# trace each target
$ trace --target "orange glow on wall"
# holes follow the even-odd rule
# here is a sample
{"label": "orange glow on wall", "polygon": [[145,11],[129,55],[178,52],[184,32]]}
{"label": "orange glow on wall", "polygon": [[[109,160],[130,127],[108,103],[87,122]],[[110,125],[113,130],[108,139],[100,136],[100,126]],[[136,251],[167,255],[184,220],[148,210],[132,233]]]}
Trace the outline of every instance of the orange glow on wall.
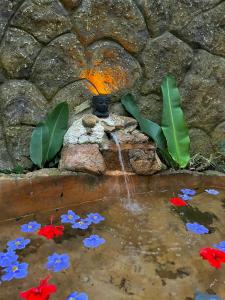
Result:
{"label": "orange glow on wall", "polygon": [[93,85],[88,85],[89,90],[95,95],[102,94],[100,95],[112,94],[112,93],[117,91],[121,88],[124,87],[127,80],[125,74],[124,70],[121,70],[123,69],[119,67],[116,67],[112,68],[104,68],[104,70],[89,69],[84,71],[81,75],[81,78],[86,79]]}

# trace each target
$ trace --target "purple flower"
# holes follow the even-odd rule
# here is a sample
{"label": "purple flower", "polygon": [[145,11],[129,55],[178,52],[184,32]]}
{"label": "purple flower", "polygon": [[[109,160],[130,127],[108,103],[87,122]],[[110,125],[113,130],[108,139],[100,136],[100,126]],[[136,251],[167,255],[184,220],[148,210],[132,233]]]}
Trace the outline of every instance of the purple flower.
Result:
{"label": "purple flower", "polygon": [[88,248],[96,248],[101,245],[105,243],[105,239],[102,238],[97,235],[92,235],[89,237],[84,239],[83,242],[84,246]]}
{"label": "purple flower", "polygon": [[214,189],[207,189],[204,191],[211,195],[218,195],[219,193],[220,192]]}
{"label": "purple flower", "polygon": [[69,268],[70,264],[70,258],[68,254],[60,254],[54,253],[54,254],[48,257],[48,261],[46,265],[47,269],[54,272],[58,272]]}
{"label": "purple flower", "polygon": [[190,189],[184,188],[185,189],[181,189],[181,192],[184,194],[192,196],[196,195],[196,191],[194,189]]}
{"label": "purple flower", "polygon": [[6,252],[0,252],[0,267],[4,267],[2,268],[8,267],[17,262],[18,257],[15,253],[14,251],[10,251]]}
{"label": "purple flower", "polygon": [[75,291],[69,295],[66,300],[88,300],[88,296],[87,294],[82,292],[83,293],[77,293],[79,292]]}
{"label": "purple flower", "polygon": [[68,210],[67,214],[62,215],[61,218],[61,223],[69,223],[73,224],[74,223],[79,219],[80,219],[80,216],[76,215],[72,210]]}
{"label": "purple flower", "polygon": [[91,223],[96,224],[100,223],[100,222],[105,220],[105,218],[98,213],[91,213],[87,215],[87,219],[91,221]]}
{"label": "purple flower", "polygon": [[194,223],[187,223],[186,226],[187,230],[197,234],[203,235],[201,234],[207,234],[209,231],[206,227],[196,222]]}
{"label": "purple flower", "polygon": [[194,199],[193,198],[186,194],[179,194],[178,197],[180,197],[182,200],[187,201]]}
{"label": "purple flower", "polygon": [[40,224],[35,221],[32,221],[26,224],[23,224],[21,227],[21,231],[24,232],[32,233],[35,232],[39,229],[40,229],[41,225],[42,224]]}
{"label": "purple flower", "polygon": [[225,252],[225,241],[222,241],[218,244],[214,244],[214,247],[220,250],[221,251]]}
{"label": "purple flower", "polygon": [[10,266],[3,269],[3,271],[5,274],[1,277],[2,281],[10,281],[15,278],[16,279],[20,279],[25,278],[28,274],[28,264],[26,263],[22,263],[16,262]]}
{"label": "purple flower", "polygon": [[22,237],[20,237],[16,239],[8,242],[7,244],[8,248],[8,250],[17,250],[24,249],[26,246],[27,245],[30,243],[30,239],[25,239]]}
{"label": "purple flower", "polygon": [[72,228],[77,229],[85,230],[86,229],[91,225],[91,221],[87,218],[85,219],[81,219],[77,222],[75,222],[72,226]]}

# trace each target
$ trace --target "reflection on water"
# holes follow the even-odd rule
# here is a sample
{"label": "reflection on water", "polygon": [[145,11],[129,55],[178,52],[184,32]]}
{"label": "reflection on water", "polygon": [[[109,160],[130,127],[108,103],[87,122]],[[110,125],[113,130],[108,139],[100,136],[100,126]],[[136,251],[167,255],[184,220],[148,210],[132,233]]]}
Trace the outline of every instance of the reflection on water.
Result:
{"label": "reflection on water", "polygon": [[[41,278],[45,278],[48,273],[44,267],[48,256],[54,253],[66,253],[70,256],[71,268],[58,273],[52,273],[51,283],[55,284],[58,288],[57,293],[51,297],[56,300],[64,300],[73,290],[85,291],[91,300],[146,300],[151,299],[156,300],[194,300],[196,291],[201,291],[201,293],[218,295],[221,299],[225,299],[225,266],[218,270],[213,268],[199,256],[199,250],[203,247],[211,247],[221,241],[225,240],[225,221],[222,201],[225,197],[225,191],[221,190],[218,196],[206,195],[203,187],[199,187],[198,194],[189,202],[190,206],[179,208],[172,208],[169,201],[170,197],[179,192],[174,190],[162,192],[158,191],[135,196],[137,203],[143,208],[141,213],[135,215],[126,210],[119,199],[105,199],[100,202],[74,208],[69,207],[84,218],[89,212],[97,212],[105,216],[105,221],[99,225],[94,225],[85,231],[71,229],[70,225],[66,225],[65,234],[54,240],[47,240],[37,235],[20,233],[20,225],[30,220],[35,220],[43,224],[49,224],[49,214],[43,213],[31,218],[27,218],[17,221],[0,224],[0,251],[4,250],[7,241],[20,236],[28,237],[32,240],[29,246],[19,252],[20,260],[29,263],[29,275],[26,279],[16,280],[2,284],[0,288],[0,299],[6,300],[18,300],[20,292],[38,284]],[[200,236],[186,231],[184,222],[200,222],[210,229],[210,234]],[[84,247],[82,241],[92,234],[97,234],[106,240],[105,244],[96,249],[88,249]],[[55,214],[55,220],[59,219],[56,214],[60,215],[66,211],[61,211]]]}

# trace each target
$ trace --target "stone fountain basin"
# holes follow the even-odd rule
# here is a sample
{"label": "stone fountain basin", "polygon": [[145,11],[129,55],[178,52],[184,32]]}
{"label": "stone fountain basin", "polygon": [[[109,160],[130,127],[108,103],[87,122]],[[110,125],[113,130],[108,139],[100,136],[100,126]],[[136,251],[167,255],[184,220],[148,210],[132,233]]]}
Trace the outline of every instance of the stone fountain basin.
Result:
{"label": "stone fountain basin", "polygon": [[[0,175],[0,221],[3,221],[28,215],[35,214],[41,212],[48,212],[66,208],[70,206],[79,206],[86,203],[95,202],[105,198],[123,197],[126,193],[123,176],[117,173],[113,176],[108,175],[98,176],[83,173],[61,172],[56,169],[48,169],[22,175]],[[169,171],[152,176],[141,176],[130,174],[135,189],[135,193],[139,194],[154,191],[164,190],[174,188],[174,190],[179,186],[195,188],[203,184],[206,186],[217,188],[225,188],[225,176],[219,173],[174,172],[167,172]]]}

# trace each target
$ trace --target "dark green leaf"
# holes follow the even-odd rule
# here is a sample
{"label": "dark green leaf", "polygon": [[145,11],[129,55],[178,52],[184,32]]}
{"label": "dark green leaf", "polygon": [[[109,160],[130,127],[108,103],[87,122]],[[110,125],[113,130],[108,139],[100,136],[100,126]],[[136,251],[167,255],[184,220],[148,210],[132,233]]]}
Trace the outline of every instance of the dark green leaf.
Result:
{"label": "dark green leaf", "polygon": [[174,160],[182,168],[186,167],[190,159],[190,155],[189,151],[190,147],[190,140],[187,126],[185,121],[183,112],[181,106],[180,96],[179,91],[177,87],[175,78],[171,75],[167,75],[164,79],[161,87],[163,95],[163,108],[162,125],[162,129],[167,141],[168,149],[170,154]]}
{"label": "dark green leaf", "polygon": [[30,156],[33,163],[41,168],[43,167],[46,161],[47,154],[48,148],[49,134],[49,130],[46,124],[42,123],[41,123],[37,125],[32,134],[30,146]]}
{"label": "dark green leaf", "polygon": [[48,150],[46,155],[46,159],[47,161],[51,161],[59,151],[61,149],[63,142],[63,138],[66,132],[68,126],[69,110],[68,104],[66,102],[62,102],[49,114],[46,121],[46,125],[48,126],[49,132],[49,137]]}
{"label": "dark green leaf", "polygon": [[121,101],[124,106],[129,113],[138,121],[141,131],[152,138],[156,144],[159,149],[165,151],[166,149],[166,141],[161,128],[158,124],[151,121],[142,117],[140,113],[136,103],[135,104],[134,98],[132,94],[128,94],[124,96],[123,96]]}

